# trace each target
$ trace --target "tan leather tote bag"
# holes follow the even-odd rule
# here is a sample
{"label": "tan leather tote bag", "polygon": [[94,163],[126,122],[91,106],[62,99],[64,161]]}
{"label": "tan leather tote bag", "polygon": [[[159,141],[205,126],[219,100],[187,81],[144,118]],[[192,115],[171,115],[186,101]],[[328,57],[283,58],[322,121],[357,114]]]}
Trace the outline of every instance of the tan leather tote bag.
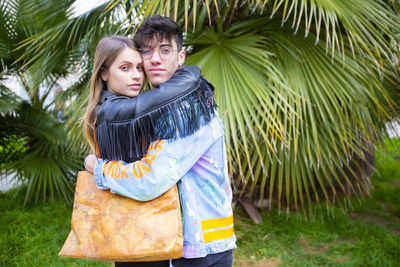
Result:
{"label": "tan leather tote bag", "polygon": [[176,185],[156,199],[146,202],[141,202],[97,188],[92,174],[82,170],[78,174],[71,224],[71,231],[58,256],[115,261],[155,261],[180,258],[182,254],[183,240],[182,232],[181,211],[178,191]]}

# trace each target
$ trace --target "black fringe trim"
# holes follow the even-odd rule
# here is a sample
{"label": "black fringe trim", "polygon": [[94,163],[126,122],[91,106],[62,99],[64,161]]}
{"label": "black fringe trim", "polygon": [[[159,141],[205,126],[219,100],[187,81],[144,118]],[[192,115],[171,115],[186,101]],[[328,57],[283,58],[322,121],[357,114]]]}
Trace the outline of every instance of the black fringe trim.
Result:
{"label": "black fringe trim", "polygon": [[110,160],[123,160],[127,162],[132,162],[143,158],[147,151],[150,143],[160,139],[174,140],[178,138],[189,136],[198,130],[202,126],[207,124],[211,121],[215,114],[216,105],[213,94],[214,88],[205,78],[200,77],[197,85],[185,94],[174,99],[162,106],[139,116],[129,121],[117,122],[104,121],[96,126],[97,139],[101,157]]}

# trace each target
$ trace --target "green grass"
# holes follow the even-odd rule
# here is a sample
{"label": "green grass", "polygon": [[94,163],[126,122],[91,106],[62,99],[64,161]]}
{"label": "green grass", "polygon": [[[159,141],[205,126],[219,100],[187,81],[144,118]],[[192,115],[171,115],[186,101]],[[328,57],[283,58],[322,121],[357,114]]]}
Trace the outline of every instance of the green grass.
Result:
{"label": "green grass", "polygon": [[377,171],[371,179],[375,190],[361,202],[353,201],[353,209],[344,214],[339,208],[335,209],[335,217],[323,216],[317,216],[311,220],[307,221],[303,217],[280,215],[275,211],[269,211],[261,213],[264,224],[255,226],[240,207],[235,209],[235,229],[238,239],[238,248],[234,253],[235,266],[373,266],[400,266],[400,138],[385,142],[386,146],[379,147],[376,152],[376,167]]}
{"label": "green grass", "polygon": [[62,258],[57,255],[70,231],[71,207],[60,202],[46,203],[23,206],[25,192],[20,192],[15,199],[12,198],[13,192],[9,192],[6,194],[0,194],[0,266],[4,267],[21,266],[58,266],[62,267],[71,266],[112,266],[110,263],[76,259]]}
{"label": "green grass", "polygon": [[[396,143],[388,143],[387,148],[380,147],[376,153],[376,167],[378,171],[371,180],[375,188],[370,197],[361,202],[353,202],[353,209],[345,214],[339,209],[335,209],[335,219],[324,216],[317,216],[307,222],[303,217],[280,215],[275,211],[262,212],[264,224],[256,226],[238,206],[235,210],[235,231],[238,238],[238,248],[234,253],[234,266],[246,267],[253,266],[400,266],[400,139]],[[112,263],[86,260],[63,258],[57,256],[70,230],[71,206],[57,202],[23,206],[24,191],[13,198],[14,190],[6,193],[0,193],[0,267],[25,266],[104,266],[111,267]]]}
{"label": "green grass", "polygon": [[251,262],[258,266],[271,260],[276,261],[278,258],[282,266],[386,266],[395,266],[400,263],[400,241],[399,236],[386,227],[375,222],[368,222],[343,215],[337,216],[333,219],[326,221],[318,218],[310,222],[292,216],[287,219],[285,216],[278,216],[276,212],[263,213],[264,224],[255,226],[249,219],[243,218],[237,211],[236,222],[236,233],[239,239],[237,243],[239,248],[236,252],[235,257],[238,266]]}

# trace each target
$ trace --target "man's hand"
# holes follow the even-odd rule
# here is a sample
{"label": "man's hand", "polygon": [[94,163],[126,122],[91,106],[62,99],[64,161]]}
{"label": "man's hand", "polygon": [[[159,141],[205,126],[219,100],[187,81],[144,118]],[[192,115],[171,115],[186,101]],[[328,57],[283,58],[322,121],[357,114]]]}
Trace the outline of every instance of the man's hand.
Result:
{"label": "man's hand", "polygon": [[84,163],[86,171],[93,173],[96,161],[97,161],[96,155],[92,154],[88,155],[85,159]]}

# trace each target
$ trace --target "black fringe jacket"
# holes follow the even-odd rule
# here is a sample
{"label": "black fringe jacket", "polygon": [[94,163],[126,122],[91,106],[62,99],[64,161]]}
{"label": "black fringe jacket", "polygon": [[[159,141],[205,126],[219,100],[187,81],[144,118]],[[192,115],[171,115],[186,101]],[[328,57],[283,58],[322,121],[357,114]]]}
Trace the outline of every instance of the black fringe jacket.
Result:
{"label": "black fringe jacket", "polygon": [[123,160],[127,162],[131,162],[141,159],[146,153],[150,143],[158,139],[165,139],[174,140],[179,137],[183,137],[191,135],[201,127],[211,121],[215,113],[214,87],[205,78],[200,75],[200,69],[195,66],[186,66],[176,72],[170,80],[149,91],[140,94],[135,98],[115,95],[107,91],[103,91],[99,105],[96,124],[96,136],[101,157],[105,159],[116,160]]}

